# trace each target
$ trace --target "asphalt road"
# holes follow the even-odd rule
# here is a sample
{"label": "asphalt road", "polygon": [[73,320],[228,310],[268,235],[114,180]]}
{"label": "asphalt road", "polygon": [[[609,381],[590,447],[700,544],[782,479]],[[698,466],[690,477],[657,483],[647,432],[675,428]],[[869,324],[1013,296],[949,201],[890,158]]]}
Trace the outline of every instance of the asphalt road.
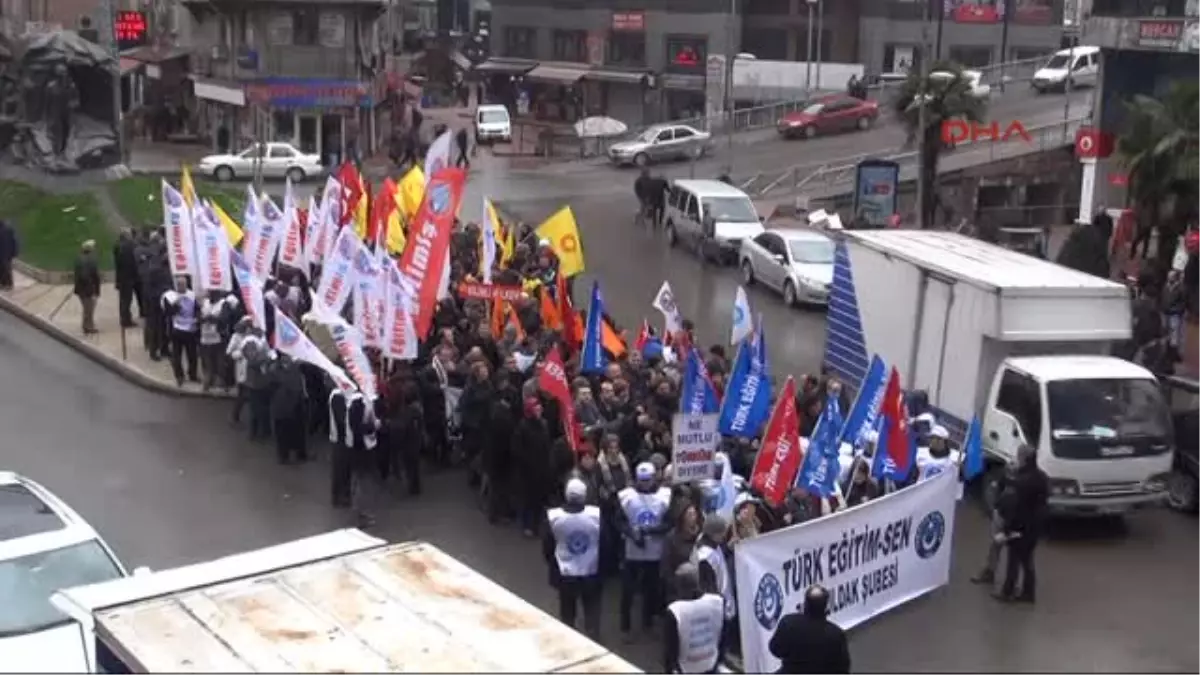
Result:
{"label": "asphalt road", "polygon": [[[0,426],[8,434],[0,452],[0,466],[34,477],[64,498],[97,526],[129,566],[164,567],[208,559],[350,524],[346,515],[329,509],[326,465],[278,467],[268,446],[247,443],[244,432],[229,427],[227,403],[169,399],[140,390],[6,314],[0,314]],[[1069,523],[1058,526],[1039,552],[1039,606],[1002,607],[966,581],[983,559],[988,524],[973,504],[960,506],[950,586],[859,628],[851,637],[855,671],[1197,671],[1197,521],[1165,510],[1138,514],[1125,522]],[[663,278],[671,280],[685,315],[695,319],[703,343],[727,340],[730,301],[736,281],[731,271],[715,272],[631,225],[632,205],[602,197],[571,200],[579,213],[590,272],[602,277],[610,310],[626,324],[653,314],[648,303]],[[392,540],[423,539],[434,543],[546,610],[555,608],[538,546],[511,528],[487,526],[457,471],[429,476],[424,496],[396,499],[382,516],[378,534]],[[816,367],[824,335],[822,315],[784,309],[776,298],[753,293],[751,303],[765,315],[773,371],[778,375]],[[605,597],[605,641],[625,657],[647,669],[658,670],[657,644],[648,635],[627,646],[616,640],[614,588]],[[463,215],[476,218],[481,194],[511,195],[514,177],[482,160]],[[504,206],[542,217],[562,203],[561,197],[536,201],[511,199]],[[555,191],[552,179],[542,179],[547,192]],[[537,188],[524,177],[515,183]]]}

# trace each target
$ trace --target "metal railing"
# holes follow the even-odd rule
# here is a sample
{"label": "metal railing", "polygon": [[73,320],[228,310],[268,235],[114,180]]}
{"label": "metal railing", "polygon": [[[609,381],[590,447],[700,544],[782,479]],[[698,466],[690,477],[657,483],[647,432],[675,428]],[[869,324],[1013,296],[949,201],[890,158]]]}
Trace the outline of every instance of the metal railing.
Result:
{"label": "metal railing", "polygon": [[[916,149],[899,152],[869,153],[821,166],[814,170],[809,167],[793,167],[768,182],[759,174],[741,182],[741,188],[753,197],[765,197],[772,193],[780,195],[802,192],[838,194],[833,188],[844,186],[848,190],[854,178],[858,163],[869,158],[894,161],[900,164],[901,181],[912,179],[919,161]],[[1075,132],[1090,119],[1090,115],[1027,128],[1032,140],[1028,142],[1013,138],[1005,142],[981,140],[975,143],[959,143],[953,151],[943,154],[940,166],[942,170],[953,171],[977,164],[987,163],[1074,144]],[[813,194],[818,198],[831,194]]]}
{"label": "metal railing", "polygon": [[[1032,58],[992,64],[980,67],[963,67],[968,70],[973,70],[981,73],[981,83],[989,85],[994,89],[1030,82],[1035,72],[1044,66],[1047,61],[1054,52],[1049,52],[1044,55]],[[897,90],[903,83],[903,78],[879,83],[868,87],[869,92],[878,92],[883,93]]]}

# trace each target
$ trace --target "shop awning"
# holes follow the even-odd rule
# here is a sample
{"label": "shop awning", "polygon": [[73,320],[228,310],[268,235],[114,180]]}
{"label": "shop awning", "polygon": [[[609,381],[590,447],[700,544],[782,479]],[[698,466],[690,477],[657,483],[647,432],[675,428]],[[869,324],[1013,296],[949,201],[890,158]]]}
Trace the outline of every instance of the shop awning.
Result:
{"label": "shop awning", "polygon": [[536,61],[524,59],[502,58],[490,58],[474,67],[473,70],[477,72],[493,74],[502,74],[517,75],[524,74],[537,67],[538,63]]}
{"label": "shop awning", "polygon": [[525,74],[526,79],[562,85],[574,85],[589,72],[589,66],[582,64],[554,63],[540,63],[537,67]]}
{"label": "shop awning", "polygon": [[647,71],[637,70],[629,70],[610,68],[593,68],[584,75],[584,80],[618,83],[636,85],[645,82],[649,82],[652,76]]}
{"label": "shop awning", "polygon": [[218,102],[240,107],[245,106],[246,100],[244,87],[241,83],[211,78],[206,78],[193,75],[188,77],[193,81],[193,93],[196,98]]}

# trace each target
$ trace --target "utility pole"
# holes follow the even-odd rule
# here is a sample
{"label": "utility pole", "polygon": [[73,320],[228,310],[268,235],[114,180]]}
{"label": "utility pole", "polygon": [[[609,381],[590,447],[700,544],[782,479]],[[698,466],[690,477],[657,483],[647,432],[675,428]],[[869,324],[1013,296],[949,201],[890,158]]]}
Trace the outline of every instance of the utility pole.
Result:
{"label": "utility pole", "polygon": [[734,144],[733,139],[735,122],[736,118],[734,112],[734,66],[737,56],[734,44],[736,36],[735,32],[737,24],[737,9],[736,0],[730,0],[729,9],[729,17],[727,22],[725,71],[723,99],[723,106],[725,110],[726,120],[725,131],[727,164],[726,174],[732,176],[734,164]]}
{"label": "utility pole", "polygon": [[926,0],[922,25],[922,38],[919,77],[919,87],[916,95],[919,102],[918,113],[918,130],[917,147],[918,157],[916,225],[918,229],[925,229],[925,195],[932,186],[926,185],[925,176],[928,135],[926,127],[927,113],[926,108],[929,102],[929,78],[931,57],[929,41],[929,24],[931,20],[931,10],[935,1],[941,6],[940,0]]}
{"label": "utility pole", "polygon": [[116,8],[113,0],[101,0],[101,11],[104,15],[102,22],[104,44],[107,49],[112,60],[111,88],[112,104],[112,111],[118,156],[123,164],[127,159],[127,140],[124,136],[120,58],[119,47],[116,32]]}
{"label": "utility pole", "polygon": [[815,69],[816,75],[816,86],[819,91],[822,88],[821,79],[821,69],[823,58],[823,26],[824,0],[817,0],[817,26],[816,49],[816,65]]}
{"label": "utility pole", "polygon": [[1008,3],[1003,3],[999,5],[1003,10],[1001,36],[1000,53],[999,58],[1000,62],[999,85],[1002,93],[1005,88],[1005,74],[1007,58],[1007,50],[1009,38],[1010,17],[1014,10]]}
{"label": "utility pole", "polygon": [[814,41],[815,7],[818,0],[807,0],[807,29],[806,52],[806,68],[805,91],[806,97],[810,95],[812,82],[812,72],[814,53]]}

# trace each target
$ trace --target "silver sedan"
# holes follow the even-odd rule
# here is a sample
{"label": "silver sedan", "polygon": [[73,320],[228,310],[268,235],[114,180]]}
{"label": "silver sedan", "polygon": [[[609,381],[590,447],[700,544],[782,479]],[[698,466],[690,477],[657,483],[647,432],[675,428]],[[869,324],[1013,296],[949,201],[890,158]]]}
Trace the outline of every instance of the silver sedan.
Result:
{"label": "silver sedan", "polygon": [[631,140],[613,144],[609,149],[608,154],[610,161],[619,166],[633,164],[639,166],[645,166],[654,162],[701,158],[708,151],[711,138],[711,134],[686,125],[656,125],[646,129]]}
{"label": "silver sedan", "polygon": [[758,283],[782,293],[786,305],[827,305],[833,279],[835,246],[832,240],[820,232],[798,229],[769,229],[754,237],[742,240],[739,258],[743,282],[747,285]]}

